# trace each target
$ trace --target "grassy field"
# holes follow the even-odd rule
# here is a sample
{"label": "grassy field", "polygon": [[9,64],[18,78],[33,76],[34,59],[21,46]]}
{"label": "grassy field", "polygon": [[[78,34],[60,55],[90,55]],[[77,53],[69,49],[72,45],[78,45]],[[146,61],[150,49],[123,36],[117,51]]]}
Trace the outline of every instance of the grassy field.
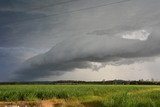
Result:
{"label": "grassy field", "polygon": [[155,86],[135,85],[0,85],[0,100],[1,102],[5,101],[32,101],[49,100],[54,102],[54,101],[62,103],[64,103],[70,107],[70,106],[74,107],[81,107],[82,105],[85,107],[160,107],[160,86]]}

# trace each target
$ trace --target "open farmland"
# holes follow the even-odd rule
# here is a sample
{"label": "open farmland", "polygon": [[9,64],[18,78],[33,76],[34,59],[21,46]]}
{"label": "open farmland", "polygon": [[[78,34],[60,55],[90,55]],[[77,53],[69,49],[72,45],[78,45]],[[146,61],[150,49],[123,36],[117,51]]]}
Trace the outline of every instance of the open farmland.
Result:
{"label": "open farmland", "polygon": [[[160,105],[160,86],[148,85],[97,85],[0,85],[0,101],[1,101],[0,105],[2,106],[5,104],[17,104],[21,105],[25,103],[26,105],[31,104],[39,106],[39,102],[48,103],[53,106],[58,104],[58,106],[66,107],[70,106],[89,107],[159,107]],[[45,106],[49,107],[49,105]]]}

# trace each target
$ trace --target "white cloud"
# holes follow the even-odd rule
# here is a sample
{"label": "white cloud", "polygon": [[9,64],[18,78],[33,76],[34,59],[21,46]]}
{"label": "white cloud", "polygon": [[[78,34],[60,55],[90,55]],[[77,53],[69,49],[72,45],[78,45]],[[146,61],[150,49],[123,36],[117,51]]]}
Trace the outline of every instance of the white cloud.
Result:
{"label": "white cloud", "polygon": [[145,30],[140,30],[136,31],[130,32],[125,32],[121,34],[118,34],[122,36],[122,38],[129,39],[135,39],[143,41],[147,40],[149,35],[151,34]]}

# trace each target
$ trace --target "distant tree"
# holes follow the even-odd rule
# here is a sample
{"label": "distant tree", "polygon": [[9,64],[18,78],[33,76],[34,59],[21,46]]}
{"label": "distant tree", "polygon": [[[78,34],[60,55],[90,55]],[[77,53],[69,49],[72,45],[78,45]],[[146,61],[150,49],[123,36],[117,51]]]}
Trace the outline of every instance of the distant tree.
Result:
{"label": "distant tree", "polygon": [[154,82],[154,78],[151,78],[151,81]]}
{"label": "distant tree", "polygon": [[146,81],[149,81],[149,79],[146,79]]}
{"label": "distant tree", "polygon": [[102,79],[103,84],[105,81],[105,79]]}
{"label": "distant tree", "polygon": [[144,81],[143,78],[138,81]]}

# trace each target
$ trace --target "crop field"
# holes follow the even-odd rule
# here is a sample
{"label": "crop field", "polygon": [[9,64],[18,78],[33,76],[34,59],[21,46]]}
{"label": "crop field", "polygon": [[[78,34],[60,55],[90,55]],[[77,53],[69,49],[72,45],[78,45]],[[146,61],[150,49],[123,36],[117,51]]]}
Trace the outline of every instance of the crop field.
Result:
{"label": "crop field", "polygon": [[40,102],[44,102],[48,104],[47,106],[45,107],[51,107],[49,104],[50,104],[53,106],[59,105],[56,107],[160,107],[160,86],[152,85],[0,85],[0,107],[4,105],[5,104],[13,104],[17,103],[18,104],[21,102],[28,104],[28,102],[34,104]]}

